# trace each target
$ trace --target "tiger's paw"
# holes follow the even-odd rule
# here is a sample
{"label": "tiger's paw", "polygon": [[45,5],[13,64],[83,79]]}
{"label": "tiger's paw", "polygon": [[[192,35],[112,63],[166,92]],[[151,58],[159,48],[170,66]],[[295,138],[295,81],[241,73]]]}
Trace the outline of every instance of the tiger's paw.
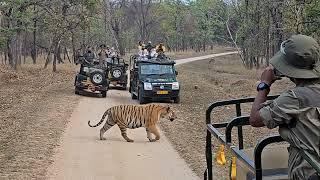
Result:
{"label": "tiger's paw", "polygon": [[100,137],[100,140],[106,140],[106,138],[102,137]]}
{"label": "tiger's paw", "polygon": [[127,141],[127,142],[131,142],[131,143],[135,141],[130,139],[128,140]]}
{"label": "tiger's paw", "polygon": [[155,142],[157,140],[155,139],[149,139],[150,142]]}

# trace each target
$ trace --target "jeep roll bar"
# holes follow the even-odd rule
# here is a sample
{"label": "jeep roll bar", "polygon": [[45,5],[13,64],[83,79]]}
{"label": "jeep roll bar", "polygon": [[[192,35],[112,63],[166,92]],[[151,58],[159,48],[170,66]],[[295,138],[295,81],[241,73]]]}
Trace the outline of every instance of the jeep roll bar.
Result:
{"label": "jeep roll bar", "polygon": [[[207,128],[206,143],[206,162],[207,168],[204,174],[204,179],[213,180],[212,165],[212,141],[211,139],[212,135],[218,139],[222,143],[229,147],[233,153],[247,165],[251,171],[255,172],[255,165],[253,161],[243,152],[243,133],[242,126],[249,125],[249,116],[242,116],[241,104],[249,103],[253,102],[255,98],[251,97],[252,98],[245,98],[237,99],[222,101],[215,102],[210,105],[206,111],[206,124]],[[211,114],[214,109],[218,107],[226,106],[228,105],[235,105],[236,109],[236,118],[229,122],[217,123],[212,124],[211,119]],[[233,127],[237,126],[239,148],[232,145],[231,132]],[[220,133],[218,129],[225,128],[225,136]],[[268,96],[268,101],[276,98],[279,96]],[[261,155],[259,158],[257,157],[261,162]]]}
{"label": "jeep roll bar", "polygon": [[[206,146],[206,162],[207,168],[204,174],[204,180],[213,180],[212,165],[212,143],[211,139],[212,135],[218,139],[221,143],[226,145],[237,158],[242,160],[242,161],[254,174],[256,180],[262,180],[263,175],[262,160],[262,153],[265,147],[273,143],[283,142],[284,140],[278,135],[266,137],[258,142],[254,150],[254,161],[250,159],[247,155],[243,150],[243,134],[242,127],[245,126],[250,125],[249,120],[249,116],[242,116],[241,104],[249,103],[253,102],[255,98],[246,98],[238,99],[223,101],[219,101],[211,104],[206,111],[206,123],[207,127]],[[229,122],[217,123],[212,124],[211,119],[211,114],[214,109],[218,107],[226,106],[228,105],[235,105],[236,109],[236,117]],[[312,155],[308,152],[302,150],[302,154],[306,161],[320,174],[320,160],[312,158]],[[237,127],[238,131],[238,139],[239,147],[234,146],[232,143],[232,138],[231,134],[234,127]],[[267,99],[272,100],[278,97],[278,95],[273,96],[268,96]],[[225,128],[225,135],[221,134],[219,130],[217,129]]]}

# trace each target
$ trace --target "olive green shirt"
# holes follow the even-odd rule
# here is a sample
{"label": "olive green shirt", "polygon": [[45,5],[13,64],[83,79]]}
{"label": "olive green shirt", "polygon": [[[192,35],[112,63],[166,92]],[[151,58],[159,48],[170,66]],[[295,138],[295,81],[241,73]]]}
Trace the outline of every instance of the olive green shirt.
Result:
{"label": "olive green shirt", "polygon": [[282,138],[287,141],[290,145],[288,149],[289,157],[288,165],[289,179],[299,180],[302,179],[307,179],[316,172],[303,157],[300,150],[306,150],[312,154],[316,158],[320,157],[319,149],[320,139],[320,84],[314,83],[306,83],[296,87],[293,89],[283,93],[276,100],[266,102],[259,112],[264,124],[271,129],[279,127],[279,132]]}

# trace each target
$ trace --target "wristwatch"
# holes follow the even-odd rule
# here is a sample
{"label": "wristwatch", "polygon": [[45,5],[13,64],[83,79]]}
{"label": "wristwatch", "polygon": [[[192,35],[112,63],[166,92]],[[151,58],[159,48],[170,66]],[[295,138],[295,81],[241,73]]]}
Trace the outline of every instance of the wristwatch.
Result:
{"label": "wristwatch", "polygon": [[270,86],[266,83],[264,82],[260,82],[257,87],[257,91],[268,90],[270,90]]}

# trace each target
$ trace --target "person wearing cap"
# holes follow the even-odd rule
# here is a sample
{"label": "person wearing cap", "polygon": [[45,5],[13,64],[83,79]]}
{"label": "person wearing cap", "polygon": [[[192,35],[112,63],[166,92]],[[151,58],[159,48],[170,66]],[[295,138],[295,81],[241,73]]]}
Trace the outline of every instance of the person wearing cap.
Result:
{"label": "person wearing cap", "polygon": [[[294,35],[281,44],[281,49],[275,56],[270,59],[271,66],[266,68],[261,75],[261,81],[257,88],[258,93],[252,106],[250,117],[250,124],[255,127],[261,127],[265,126],[270,129],[279,127],[279,135],[291,145],[288,149],[289,157],[288,164],[289,168],[288,172],[289,178],[294,180],[319,178],[319,176],[307,161],[303,157],[302,152],[308,152],[314,159],[319,159],[320,155],[319,149],[320,139],[320,57],[319,44],[311,37],[303,35]],[[292,89],[284,92],[276,99],[272,101],[266,101],[272,85],[280,76],[289,78],[296,86]]]}

